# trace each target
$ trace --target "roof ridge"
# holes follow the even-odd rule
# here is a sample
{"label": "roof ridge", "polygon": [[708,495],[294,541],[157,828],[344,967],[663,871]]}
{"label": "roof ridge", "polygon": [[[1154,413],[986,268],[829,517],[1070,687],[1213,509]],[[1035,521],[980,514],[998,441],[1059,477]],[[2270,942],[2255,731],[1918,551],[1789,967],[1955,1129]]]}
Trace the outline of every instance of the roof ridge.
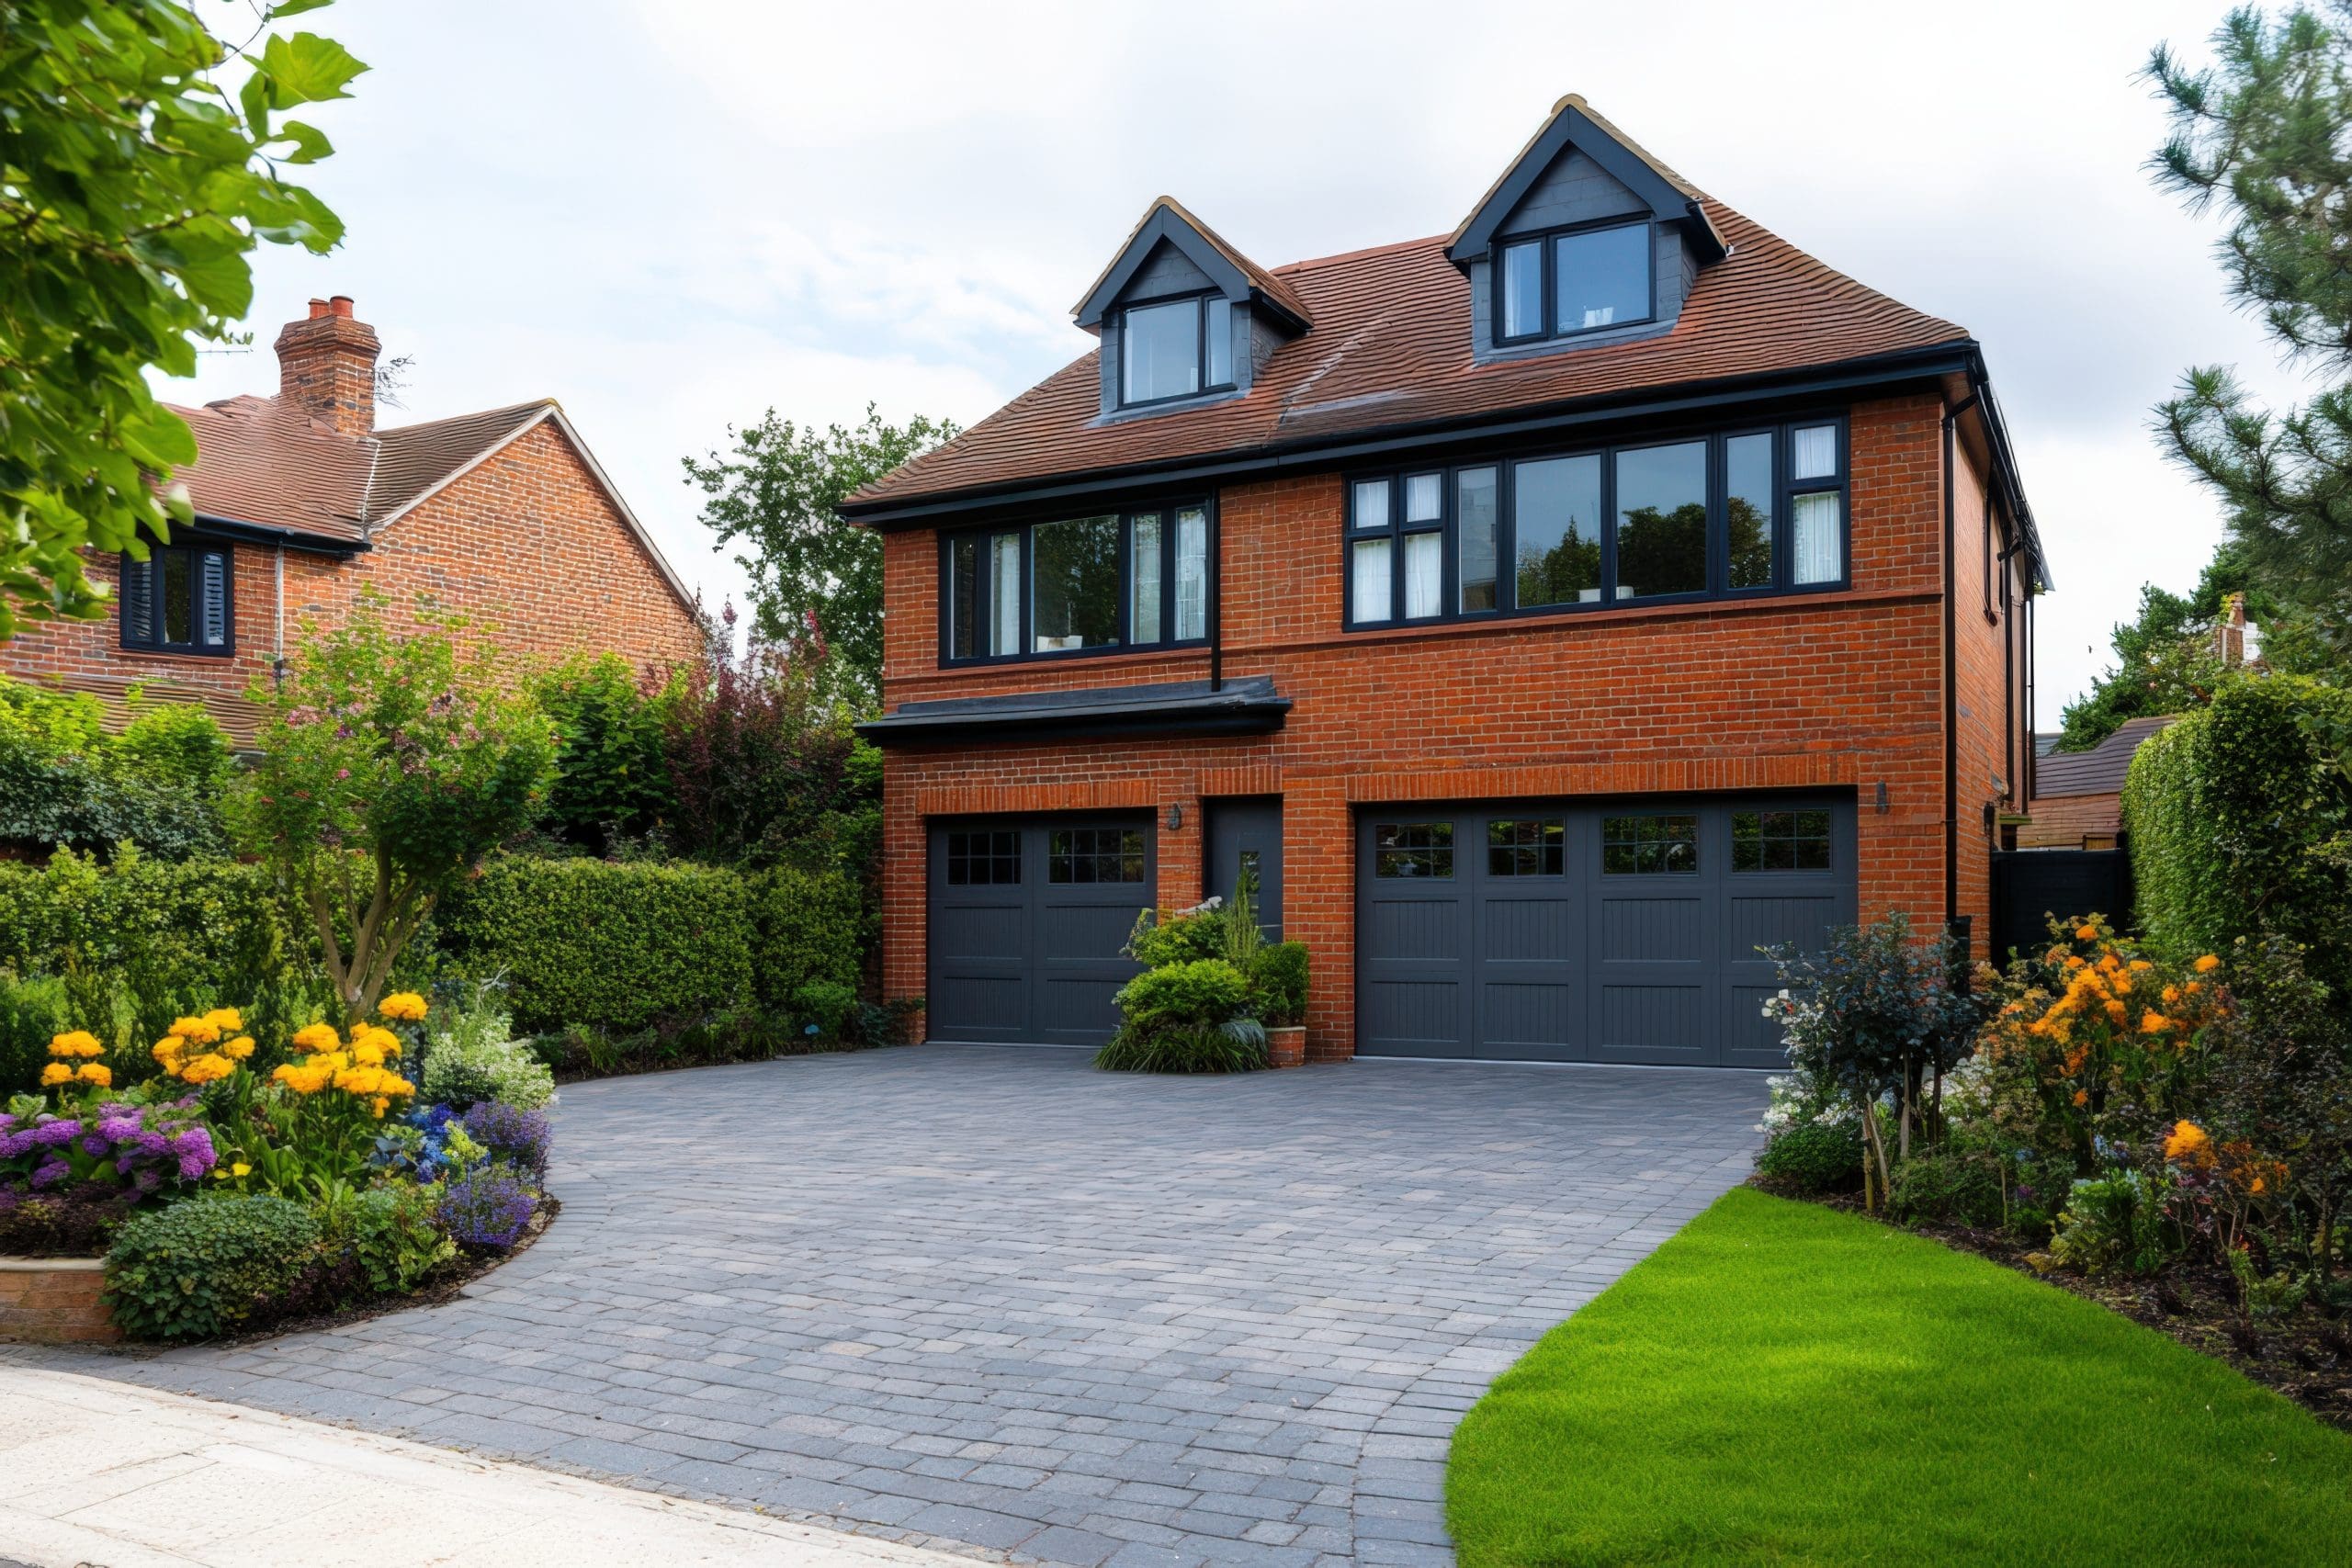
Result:
{"label": "roof ridge", "polygon": [[555,398],[543,396],[511,404],[473,411],[401,425],[379,428],[370,434],[376,438],[428,430],[462,422],[501,415],[518,414],[527,411],[560,405]]}

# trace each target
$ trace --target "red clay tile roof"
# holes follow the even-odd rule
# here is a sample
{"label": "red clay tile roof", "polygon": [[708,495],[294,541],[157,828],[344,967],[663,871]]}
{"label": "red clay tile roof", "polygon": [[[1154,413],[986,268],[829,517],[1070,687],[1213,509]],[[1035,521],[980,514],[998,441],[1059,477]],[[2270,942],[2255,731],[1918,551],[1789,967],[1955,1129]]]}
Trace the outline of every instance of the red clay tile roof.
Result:
{"label": "red clay tile roof", "polygon": [[65,671],[34,673],[29,680],[46,689],[85,694],[97,699],[102,709],[101,726],[109,733],[119,734],[138,714],[166,705],[195,705],[207,710],[222,728],[234,750],[250,751],[257,748],[260,730],[270,721],[269,710],[243,696],[212,689],[182,685],[164,678],[101,676]]}
{"label": "red clay tile roof", "polygon": [[2176,721],[2171,715],[2130,719],[2092,750],[2081,752],[2052,752],[2035,760],[2033,776],[2034,797],[2038,800],[2080,795],[2117,794],[2122,789],[2132,761],[2143,741]]}
{"label": "red clay tile roof", "polygon": [[281,399],[245,395],[195,408],[175,407],[194,432],[199,451],[197,464],[178,474],[198,513],[345,545],[363,544],[369,528],[390,518],[554,407],[548,400],[377,432],[370,438],[343,435]]}
{"label": "red clay tile roof", "polygon": [[943,446],[915,458],[849,498],[851,511],[1057,477],[1533,408],[1611,394],[1770,372],[1807,369],[1969,339],[1963,328],[1914,310],[1854,281],[1717,202],[1702,203],[1732,254],[1701,272],[1673,329],[1657,337],[1481,366],[1472,362],[1468,280],[1447,259],[1443,235],[1273,269],[1314,313],[1315,329],[1276,349],[1246,397],[1156,417],[1101,423],[1096,351],[1086,355]]}

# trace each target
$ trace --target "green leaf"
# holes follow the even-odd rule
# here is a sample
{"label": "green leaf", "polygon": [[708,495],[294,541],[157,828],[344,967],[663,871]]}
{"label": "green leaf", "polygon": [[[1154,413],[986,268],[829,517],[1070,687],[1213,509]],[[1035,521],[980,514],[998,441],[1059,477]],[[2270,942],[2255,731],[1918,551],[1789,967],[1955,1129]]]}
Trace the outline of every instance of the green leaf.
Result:
{"label": "green leaf", "polygon": [[281,18],[318,9],[333,3],[333,0],[280,0],[270,7],[269,19],[274,22]]}
{"label": "green leaf", "polygon": [[278,126],[269,146],[290,142],[293,151],[277,155],[282,162],[296,164],[311,164],[333,153],[332,145],[322,132],[302,122],[288,119]]}
{"label": "green leaf", "polygon": [[287,37],[273,36],[266,40],[260,60],[252,62],[267,79],[269,107],[282,110],[302,103],[325,101],[347,96],[345,87],[368,67],[335,41],[304,32]]}

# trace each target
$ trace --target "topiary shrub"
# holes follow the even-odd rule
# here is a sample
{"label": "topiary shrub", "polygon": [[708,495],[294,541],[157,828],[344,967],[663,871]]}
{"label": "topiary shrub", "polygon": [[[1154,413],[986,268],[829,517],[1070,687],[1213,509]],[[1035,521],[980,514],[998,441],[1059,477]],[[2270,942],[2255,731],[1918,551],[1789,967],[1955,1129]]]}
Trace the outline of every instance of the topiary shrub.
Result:
{"label": "topiary shrub", "polygon": [[207,1194],[138,1216],[123,1225],[107,1257],[105,1293],[116,1324],[130,1337],[166,1341],[216,1337],[268,1313],[318,1256],[321,1238],[318,1224],[304,1206],[270,1193],[247,1195]]}
{"label": "topiary shrub", "polygon": [[1758,1172],[1809,1192],[1848,1191],[1861,1186],[1864,1146],[1859,1124],[1812,1122],[1791,1126],[1774,1134],[1757,1158]]}

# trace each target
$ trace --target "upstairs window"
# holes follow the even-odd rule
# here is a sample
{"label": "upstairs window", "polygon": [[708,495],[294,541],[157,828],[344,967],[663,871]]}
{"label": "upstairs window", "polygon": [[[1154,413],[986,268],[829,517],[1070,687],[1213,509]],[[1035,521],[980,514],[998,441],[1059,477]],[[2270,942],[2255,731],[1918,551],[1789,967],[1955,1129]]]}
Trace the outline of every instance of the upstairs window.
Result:
{"label": "upstairs window", "polygon": [[956,663],[1200,643],[1207,638],[1211,577],[1209,513],[1205,505],[1191,504],[1003,527],[943,536],[942,660]]}
{"label": "upstairs window", "polygon": [[1351,479],[1343,545],[1349,627],[1372,626],[1839,587],[1847,573],[1847,460],[1842,423],[1816,419],[1782,427]]}
{"label": "upstairs window", "polygon": [[1233,385],[1230,304],[1222,296],[1205,295],[1127,308],[1121,336],[1121,400],[1124,405],[1148,404],[1229,388]]}
{"label": "upstairs window", "polygon": [[1500,307],[1496,338],[1505,344],[1569,336],[1650,321],[1655,313],[1653,225],[1645,220],[1517,239],[1498,245],[1496,269]]}
{"label": "upstairs window", "polygon": [[120,639],[124,649],[226,657],[233,652],[233,589],[231,549],[223,544],[151,546],[147,561],[121,557]]}

